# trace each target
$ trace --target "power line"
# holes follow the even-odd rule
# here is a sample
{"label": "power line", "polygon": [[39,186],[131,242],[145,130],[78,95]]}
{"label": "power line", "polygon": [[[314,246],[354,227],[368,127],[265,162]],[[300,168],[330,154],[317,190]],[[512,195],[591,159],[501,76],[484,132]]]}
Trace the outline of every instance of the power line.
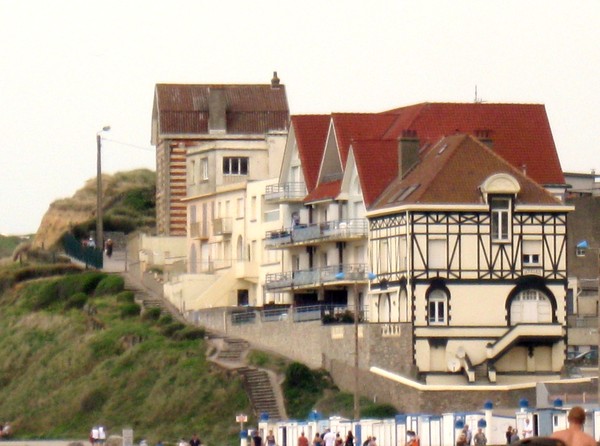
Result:
{"label": "power line", "polygon": [[122,145],[139,149],[142,150],[155,152],[153,147],[144,146],[141,146],[134,144],[116,140],[108,138],[103,137],[103,140]]}

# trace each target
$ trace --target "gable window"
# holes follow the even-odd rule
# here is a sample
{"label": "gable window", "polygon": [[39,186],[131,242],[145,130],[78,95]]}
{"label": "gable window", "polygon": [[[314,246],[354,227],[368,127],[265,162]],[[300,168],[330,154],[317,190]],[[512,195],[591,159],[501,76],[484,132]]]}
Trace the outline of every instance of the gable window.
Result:
{"label": "gable window", "polygon": [[440,289],[435,289],[429,294],[428,301],[428,321],[429,325],[447,325],[447,312],[448,300],[447,295],[445,291]]}
{"label": "gable window", "polygon": [[537,240],[524,240],[522,247],[522,263],[524,267],[531,266],[539,266],[541,263],[541,257],[542,245],[541,241]]}
{"label": "gable window", "polygon": [[248,157],[223,157],[223,174],[228,175],[248,175]]}
{"label": "gable window", "polygon": [[510,199],[506,198],[491,198],[491,232],[492,240],[496,242],[505,242],[509,241],[510,233]]}

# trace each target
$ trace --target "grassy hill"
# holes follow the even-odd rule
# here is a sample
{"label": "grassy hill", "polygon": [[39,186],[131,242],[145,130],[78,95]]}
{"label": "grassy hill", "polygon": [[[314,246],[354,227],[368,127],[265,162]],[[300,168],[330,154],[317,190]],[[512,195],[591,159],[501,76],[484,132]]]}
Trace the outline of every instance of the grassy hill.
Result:
{"label": "grassy hill", "polygon": [[[122,278],[91,272],[73,272],[72,267],[53,266],[45,268],[4,268],[0,272],[0,412],[3,420],[11,420],[17,438],[86,438],[91,427],[98,424],[106,426],[110,433],[120,433],[123,427],[133,427],[136,438],[145,437],[152,444],[160,439],[170,444],[197,431],[207,443],[237,444],[239,427],[235,422],[235,415],[240,412],[251,413],[249,403],[239,378],[214,366],[206,360],[206,346],[201,330],[173,322],[167,315],[160,316],[152,311],[140,317],[138,304],[132,303],[132,293],[122,291]],[[71,272],[71,274],[20,282],[30,276]]]}

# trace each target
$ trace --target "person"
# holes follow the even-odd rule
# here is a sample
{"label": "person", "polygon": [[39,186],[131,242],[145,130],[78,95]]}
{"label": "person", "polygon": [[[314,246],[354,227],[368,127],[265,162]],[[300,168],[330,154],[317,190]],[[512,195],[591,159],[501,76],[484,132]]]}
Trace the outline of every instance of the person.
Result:
{"label": "person", "polygon": [[376,437],[374,436],[372,436],[371,439],[370,443],[369,441],[369,446],[377,446]]}
{"label": "person", "polygon": [[252,438],[253,442],[253,446],[263,446],[263,443],[262,438],[259,434],[258,431],[254,431],[253,434]]}
{"label": "person", "polygon": [[512,443],[516,442],[520,440],[517,429],[516,428],[512,428],[511,431],[510,443]]}
{"label": "person", "polygon": [[371,440],[371,436],[368,436],[366,440],[363,442],[362,446],[369,446]]}
{"label": "person", "polygon": [[584,410],[580,406],[575,406],[569,411],[567,419],[569,423],[569,427],[566,429],[554,432],[551,436],[551,438],[561,440],[568,446],[596,446],[596,442],[595,439],[583,431],[586,415]]}
{"label": "person", "polygon": [[324,446],[334,446],[336,438],[334,433],[328,428],[325,433],[323,437],[323,440]]}
{"label": "person", "polygon": [[178,444],[178,446],[188,446],[188,443],[183,439],[185,438],[181,438]]}
{"label": "person", "polygon": [[200,446],[202,445],[202,441],[201,440],[195,432],[189,442],[189,445],[192,446]]}
{"label": "person", "polygon": [[336,435],[335,442],[335,446],[342,446],[344,445],[344,441],[341,437],[339,432],[337,432]]}
{"label": "person", "polygon": [[298,439],[298,441],[297,446],[309,446],[309,442],[307,438],[305,436],[304,432],[302,431],[300,436]]}
{"label": "person", "polygon": [[523,430],[523,439],[533,437],[533,428],[529,418],[526,418]]}
{"label": "person", "polygon": [[474,437],[474,445],[477,446],[486,446],[487,442],[487,439],[485,434],[482,429],[483,428],[478,428],[478,430]]}
{"label": "person", "polygon": [[140,442],[139,446],[148,446],[148,443],[146,439],[142,439]]}
{"label": "person", "polygon": [[113,243],[112,239],[108,238],[105,244],[105,250],[106,254],[109,258],[112,256],[113,250]]}
{"label": "person", "polygon": [[472,437],[472,432],[467,424],[465,424],[463,432],[465,433],[466,444],[469,445],[471,445]]}
{"label": "person", "polygon": [[419,438],[414,431],[407,431],[406,436],[407,434],[407,439],[406,446],[420,446],[420,440]]}
{"label": "person", "polygon": [[354,446],[354,437],[352,431],[349,430],[346,437],[344,444],[344,446]]}
{"label": "person", "polygon": [[463,429],[458,438],[456,444],[456,446],[467,446],[467,442],[465,430]]}
{"label": "person", "polygon": [[89,237],[87,245],[90,248],[95,248],[96,246],[96,244],[93,238],[94,237]]}
{"label": "person", "polygon": [[512,431],[512,427],[510,426],[509,425],[505,434],[506,439],[506,443],[508,446],[511,442]]}
{"label": "person", "polygon": [[266,437],[266,445],[269,446],[276,446],[276,442],[275,437],[272,430],[269,430],[269,432],[267,436]]}
{"label": "person", "polygon": [[104,444],[106,440],[106,433],[103,426],[99,426],[98,429],[98,442],[101,446],[104,445]]}
{"label": "person", "polygon": [[158,440],[158,443],[157,441],[156,446],[164,446],[163,442],[162,440]]}
{"label": "person", "polygon": [[314,437],[312,443],[313,446],[322,446],[323,444],[322,438],[318,432],[317,432]]}

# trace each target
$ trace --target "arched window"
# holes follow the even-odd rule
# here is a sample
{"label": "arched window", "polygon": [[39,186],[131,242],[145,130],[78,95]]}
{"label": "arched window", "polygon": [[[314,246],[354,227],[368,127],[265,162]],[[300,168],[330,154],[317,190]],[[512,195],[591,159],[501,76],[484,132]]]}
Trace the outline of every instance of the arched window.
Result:
{"label": "arched window", "polygon": [[379,296],[378,310],[379,316],[379,322],[383,322],[385,323],[390,322],[391,314],[390,296],[389,293],[384,293]]}
{"label": "arched window", "polygon": [[410,322],[411,312],[406,289],[402,288],[399,294],[399,322]]}
{"label": "arched window", "polygon": [[429,293],[428,300],[428,321],[429,325],[447,325],[448,297],[445,291],[441,289],[434,289]]}
{"label": "arched window", "polygon": [[525,289],[516,294],[512,300],[510,306],[510,320],[512,325],[520,323],[552,323],[552,305],[550,300],[545,293],[537,289]]}
{"label": "arched window", "polygon": [[238,257],[236,257],[238,261],[242,261],[244,260],[243,251],[243,240],[241,235],[239,235],[237,239],[236,256]]}

